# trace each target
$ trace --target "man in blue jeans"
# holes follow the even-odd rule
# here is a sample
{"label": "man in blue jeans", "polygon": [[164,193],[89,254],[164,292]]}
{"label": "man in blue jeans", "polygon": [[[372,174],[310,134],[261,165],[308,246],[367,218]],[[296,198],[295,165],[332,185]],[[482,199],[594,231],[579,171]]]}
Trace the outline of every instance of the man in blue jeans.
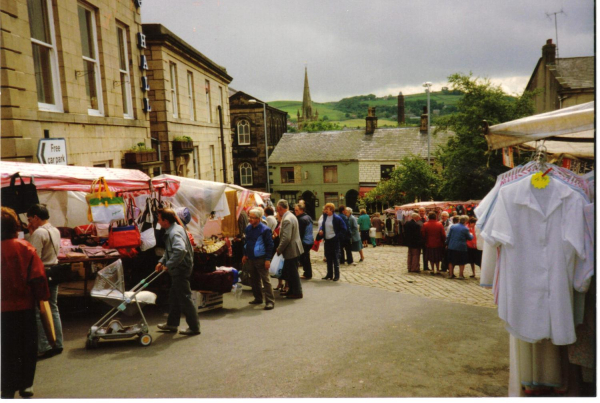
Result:
{"label": "man in blue jeans", "polygon": [[[171,287],[169,293],[170,310],[166,323],[157,325],[159,330],[167,332],[178,332],[183,335],[191,336],[200,334],[200,326],[197,312],[191,297],[190,278],[193,267],[193,249],[186,232],[177,222],[175,212],[171,209],[160,209],[158,213],[158,222],[165,231],[164,239],[165,243],[165,252],[156,267],[156,271],[167,270],[171,278]],[[182,312],[185,316],[188,326],[185,330],[178,330]]]}
{"label": "man in blue jeans", "polygon": [[248,304],[263,304],[263,298],[262,287],[264,287],[264,294],[266,301],[264,310],[270,310],[274,308],[274,295],[270,279],[269,272],[271,257],[273,253],[274,245],[270,228],[260,221],[262,214],[258,208],[250,210],[248,214],[250,225],[247,226],[245,230],[246,243],[242,262],[249,271],[251,275],[251,282],[254,299]]}
{"label": "man in blue jeans", "polygon": [[[31,235],[29,241],[35,248],[37,254],[43,262],[45,267],[48,268],[58,263],[58,253],[60,249],[60,233],[58,229],[49,223],[49,213],[45,205],[40,204],[36,204],[27,211],[28,229]],[[47,338],[40,318],[39,309],[36,309],[36,315],[38,326],[38,359],[48,358],[63,352],[63,334],[61,321],[57,303],[58,289],[58,284],[49,285],[50,293],[49,303],[52,315],[56,338],[54,349],[50,344]]]}

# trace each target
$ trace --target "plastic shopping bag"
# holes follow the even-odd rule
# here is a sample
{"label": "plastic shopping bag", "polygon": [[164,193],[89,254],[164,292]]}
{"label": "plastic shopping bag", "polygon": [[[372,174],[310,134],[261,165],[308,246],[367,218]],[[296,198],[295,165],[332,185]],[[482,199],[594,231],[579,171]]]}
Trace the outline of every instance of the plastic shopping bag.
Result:
{"label": "plastic shopping bag", "polygon": [[[86,195],[86,200],[88,204],[88,220],[92,222],[109,223],[114,220],[125,220],[125,203],[122,197],[117,197],[110,191],[106,182],[103,177],[101,177],[92,183],[90,193]],[[96,190],[96,185],[98,186]]]}
{"label": "plastic shopping bag", "polygon": [[284,261],[284,260],[283,256],[279,254],[275,254],[275,255],[271,261],[269,272],[270,275],[276,278],[281,278],[283,269]]}

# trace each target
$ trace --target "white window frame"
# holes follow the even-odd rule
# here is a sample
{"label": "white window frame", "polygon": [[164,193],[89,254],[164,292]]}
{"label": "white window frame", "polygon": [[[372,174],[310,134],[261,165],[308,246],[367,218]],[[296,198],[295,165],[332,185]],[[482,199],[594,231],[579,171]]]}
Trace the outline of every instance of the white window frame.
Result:
{"label": "white window frame", "polygon": [[113,166],[113,160],[107,160],[105,161],[96,161],[92,162],[92,166],[95,167],[101,167],[112,168]]}
{"label": "white window frame", "polygon": [[207,78],[205,81],[205,86],[206,100],[208,112],[208,122],[211,123],[213,122],[212,115],[211,99],[210,90],[210,82]]}
{"label": "white window frame", "polygon": [[178,119],[178,114],[177,79],[177,67],[175,63],[171,62],[169,64],[170,75],[171,87],[171,98],[173,117]]}
{"label": "white window frame", "polygon": [[195,121],[195,101],[194,92],[193,73],[189,71],[187,73],[188,88],[189,110],[190,119],[191,121]]}
{"label": "white window frame", "polygon": [[[127,43],[128,35],[128,31],[127,27],[121,24],[117,24],[117,35],[122,37],[123,45],[123,54],[125,58],[125,70],[121,69],[121,63],[119,63],[119,72],[125,76],[125,81],[120,76],[121,86],[121,90],[125,92],[125,101],[123,114],[124,118],[130,119],[134,119],[133,111],[133,107],[131,85],[131,77],[129,69],[129,64],[128,41]],[[119,53],[119,59],[122,51],[118,49]],[[118,33],[120,29],[123,33]],[[125,110],[126,107],[127,113]]]}
{"label": "white window frame", "polygon": [[247,162],[244,162],[239,165],[240,183],[241,186],[252,186],[253,184],[253,170],[251,164]]}
{"label": "white window frame", "polygon": [[[91,13],[91,27],[92,40],[94,44],[94,55],[95,59],[92,59],[82,54],[82,58],[84,62],[84,73],[85,71],[85,61],[94,63],[94,68],[96,80],[96,86],[98,109],[92,109],[88,108],[88,114],[95,116],[104,116],[103,93],[100,65],[96,21],[96,11],[93,9],[79,2],[77,7],[81,7]],[[80,25],[79,30],[83,29]]]}
{"label": "white window frame", "polygon": [[[64,112],[62,100],[57,53],[55,31],[52,4],[52,0],[44,0],[46,5],[48,21],[47,22],[49,27],[51,44],[46,43],[32,37],[30,37],[32,44],[34,44],[48,48],[50,51],[50,61],[52,85],[53,85],[54,104],[50,104],[38,101],[38,108],[43,111],[60,112]],[[32,53],[33,51],[33,45],[32,46]]]}
{"label": "white window frame", "polygon": [[[238,141],[238,145],[251,145],[250,125],[249,121],[246,119],[244,119],[239,121],[237,125]],[[242,129],[243,127],[247,127],[247,132],[242,133]],[[248,139],[244,141],[243,142],[242,137],[242,135],[244,139],[246,138]]]}

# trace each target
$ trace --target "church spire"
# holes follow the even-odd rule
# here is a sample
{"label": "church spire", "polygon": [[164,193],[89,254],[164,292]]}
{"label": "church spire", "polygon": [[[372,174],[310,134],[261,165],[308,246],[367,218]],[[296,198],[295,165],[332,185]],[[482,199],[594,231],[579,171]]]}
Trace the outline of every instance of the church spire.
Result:
{"label": "church spire", "polygon": [[312,104],[310,94],[308,79],[307,71],[307,67],[305,67],[305,78],[304,85],[303,102],[302,109],[303,117],[305,121],[309,121],[312,117]]}

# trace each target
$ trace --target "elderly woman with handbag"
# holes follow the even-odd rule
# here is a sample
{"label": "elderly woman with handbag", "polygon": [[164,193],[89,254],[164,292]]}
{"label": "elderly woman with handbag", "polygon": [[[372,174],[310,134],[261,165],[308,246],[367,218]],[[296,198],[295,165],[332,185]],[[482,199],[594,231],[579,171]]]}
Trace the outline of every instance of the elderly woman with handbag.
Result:
{"label": "elderly woman with handbag", "polygon": [[47,301],[50,296],[45,270],[42,261],[38,256],[34,247],[23,239],[17,239],[17,233],[22,228],[15,212],[11,208],[1,207],[1,214],[1,324],[1,398],[13,398],[16,391],[23,397],[33,397],[33,383],[35,374],[37,357],[37,334],[36,313],[35,309],[38,301]]}

